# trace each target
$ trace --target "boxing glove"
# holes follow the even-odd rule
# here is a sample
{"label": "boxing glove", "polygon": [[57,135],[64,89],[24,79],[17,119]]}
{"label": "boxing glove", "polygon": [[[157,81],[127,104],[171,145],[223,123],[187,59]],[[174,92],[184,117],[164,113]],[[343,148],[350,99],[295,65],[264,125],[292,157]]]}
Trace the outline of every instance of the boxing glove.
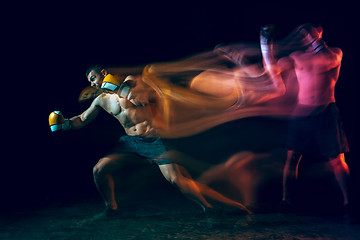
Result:
{"label": "boxing glove", "polygon": [[109,74],[107,74],[103,80],[101,87],[101,89],[112,91],[116,91],[119,90],[120,86],[122,82],[119,77]]}
{"label": "boxing glove", "polygon": [[134,76],[130,75],[128,76],[127,76],[121,85],[119,89],[118,94],[123,98],[130,100],[131,94],[131,87],[132,89],[135,85],[134,79],[135,80]]}
{"label": "boxing glove", "polygon": [[65,119],[60,111],[53,111],[49,116],[49,125],[52,132],[62,130],[67,130],[71,129],[70,119]]}
{"label": "boxing glove", "polygon": [[267,25],[260,28],[260,39],[261,43],[267,44],[271,44],[273,42],[275,33],[275,26],[273,25]]}

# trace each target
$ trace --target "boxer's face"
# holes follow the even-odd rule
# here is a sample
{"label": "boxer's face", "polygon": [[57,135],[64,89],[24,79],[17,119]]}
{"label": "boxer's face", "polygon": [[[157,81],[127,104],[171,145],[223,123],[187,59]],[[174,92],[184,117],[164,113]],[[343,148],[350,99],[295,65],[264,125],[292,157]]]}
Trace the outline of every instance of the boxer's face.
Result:
{"label": "boxer's face", "polygon": [[99,89],[101,88],[101,85],[103,81],[106,74],[105,70],[103,70],[99,73],[96,72],[92,70],[88,75],[87,78],[91,85],[91,86],[96,88]]}
{"label": "boxer's face", "polygon": [[305,44],[310,44],[315,41],[322,38],[323,30],[324,29],[320,26],[315,28],[313,28],[309,33],[306,29],[302,29],[301,31],[303,35],[304,34],[305,37],[303,41],[304,41]]}
{"label": "boxer's face", "polygon": [[319,35],[319,36],[317,37],[322,38],[323,30],[324,29],[320,26],[316,27],[316,29]]}

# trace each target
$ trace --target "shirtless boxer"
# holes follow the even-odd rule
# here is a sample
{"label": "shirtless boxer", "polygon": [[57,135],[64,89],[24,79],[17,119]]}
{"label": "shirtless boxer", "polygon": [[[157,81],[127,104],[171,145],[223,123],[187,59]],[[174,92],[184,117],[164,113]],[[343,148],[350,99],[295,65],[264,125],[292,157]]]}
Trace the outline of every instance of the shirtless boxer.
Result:
{"label": "shirtless boxer", "polygon": [[[302,51],[296,51],[290,54],[288,58],[283,58],[278,61],[277,65],[284,70],[291,68],[295,72],[298,83],[298,103],[293,113],[295,117],[292,122],[289,130],[288,149],[287,159],[283,171],[283,188],[282,205],[290,205],[290,198],[289,189],[298,175],[298,167],[303,154],[308,154],[326,157],[340,187],[343,195],[344,206],[347,206],[349,202],[348,187],[349,169],[345,161],[344,153],[349,151],[346,138],[337,106],[335,102],[335,86],[338,79],[342,57],[342,51],[338,48],[331,48],[326,45],[322,38],[322,28],[316,28],[310,24],[305,24],[299,27],[299,32],[303,37],[303,43],[308,47]],[[263,55],[266,56],[266,50],[273,44],[265,39],[268,37],[263,34],[262,49]]]}
{"label": "shirtless boxer", "polygon": [[88,80],[92,86],[98,88],[102,87],[108,90],[95,98],[90,107],[81,114],[70,119],[64,119],[59,111],[51,113],[49,120],[51,127],[53,131],[59,130],[76,129],[82,128],[96,118],[102,108],[117,119],[124,128],[126,135],[122,136],[112,153],[103,158],[95,165],[93,173],[96,185],[105,202],[105,211],[95,217],[97,218],[118,216],[120,214],[115,197],[114,189],[115,185],[113,175],[118,170],[122,168],[124,162],[136,162],[149,160],[156,161],[165,178],[170,182],[179,187],[180,191],[200,205],[204,211],[213,207],[206,201],[205,196],[246,211],[250,213],[248,209],[238,202],[229,199],[205,185],[193,180],[185,168],[166,159],[173,156],[177,157],[181,155],[173,151],[168,152],[163,144],[161,139],[157,137],[156,129],[152,127],[152,120],[156,112],[154,105],[157,101],[155,93],[151,88],[142,81],[142,75],[132,76],[128,76],[123,82],[115,75],[110,74],[107,70],[98,66],[94,66],[86,72]]}

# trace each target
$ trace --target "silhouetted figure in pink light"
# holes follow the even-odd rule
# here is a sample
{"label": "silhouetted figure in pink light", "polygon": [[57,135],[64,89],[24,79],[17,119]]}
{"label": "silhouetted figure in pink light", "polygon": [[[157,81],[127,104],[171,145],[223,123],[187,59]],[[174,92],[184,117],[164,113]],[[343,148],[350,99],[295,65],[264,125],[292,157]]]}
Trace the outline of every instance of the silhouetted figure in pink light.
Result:
{"label": "silhouetted figure in pink light", "polygon": [[[287,146],[288,152],[283,174],[283,185],[282,206],[291,205],[291,197],[290,191],[292,186],[298,175],[298,167],[303,155],[308,154],[318,157],[326,157],[328,160],[327,165],[331,168],[335,175],[336,180],[340,187],[343,197],[345,209],[348,208],[349,202],[348,182],[349,176],[349,169],[345,161],[344,153],[349,151],[347,141],[337,106],[335,102],[335,88],[339,75],[343,53],[340,48],[331,48],[326,45],[322,38],[322,28],[316,28],[310,24],[303,24],[298,29],[298,33],[302,38],[302,42],[307,47],[302,50],[295,51],[288,56],[280,59],[275,66],[279,66],[283,70],[293,69],[296,75],[298,86],[298,90],[297,97],[298,103],[293,112],[294,118],[290,124],[288,142]],[[268,50],[272,45],[265,33],[261,37],[261,43],[264,60],[265,65],[270,68],[274,68],[273,63],[268,61]]]}

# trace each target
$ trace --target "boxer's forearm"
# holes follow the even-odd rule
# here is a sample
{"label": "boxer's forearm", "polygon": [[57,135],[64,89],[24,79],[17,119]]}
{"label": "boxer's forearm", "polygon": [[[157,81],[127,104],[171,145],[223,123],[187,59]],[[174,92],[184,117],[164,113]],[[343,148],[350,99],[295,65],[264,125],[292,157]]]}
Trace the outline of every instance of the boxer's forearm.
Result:
{"label": "boxer's forearm", "polygon": [[273,49],[273,44],[271,38],[272,33],[272,29],[269,29],[269,27],[263,27],[260,32],[260,46],[263,58],[264,69],[265,68],[269,74],[277,91],[284,95],[285,91],[285,86],[283,80],[281,76],[281,70],[277,65],[277,61],[274,56]]}
{"label": "boxer's forearm", "polygon": [[70,124],[72,129],[79,129],[87,125],[88,124],[84,121],[82,121],[80,116],[81,115],[70,118]]}

